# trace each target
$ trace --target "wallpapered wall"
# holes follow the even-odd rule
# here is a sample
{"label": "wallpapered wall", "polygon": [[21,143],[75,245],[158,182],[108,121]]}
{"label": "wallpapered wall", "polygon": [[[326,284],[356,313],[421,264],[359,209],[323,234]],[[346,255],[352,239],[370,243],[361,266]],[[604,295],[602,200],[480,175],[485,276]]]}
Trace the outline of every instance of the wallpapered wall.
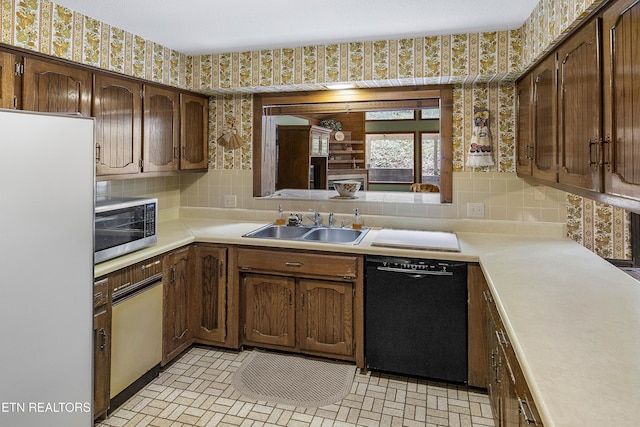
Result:
{"label": "wallpapered wall", "polygon": [[[101,68],[174,86],[203,91],[210,94],[210,168],[215,169],[249,170],[252,160],[250,143],[235,151],[221,149],[214,141],[229,117],[236,117],[242,137],[249,142],[252,137],[252,93],[320,89],[325,82],[348,81],[357,82],[360,87],[371,87],[447,83],[454,84],[454,171],[466,171],[465,160],[472,127],[471,119],[474,106],[486,106],[492,113],[491,129],[494,137],[495,166],[481,171],[494,172],[514,172],[514,80],[521,71],[541,56],[564,34],[602,1],[598,0],[541,0],[525,24],[518,30],[317,46],[197,56],[188,56],[44,0],[1,0],[1,42]],[[604,257],[628,258],[630,254],[628,239],[628,214],[621,210],[570,195],[567,199],[569,236]]]}

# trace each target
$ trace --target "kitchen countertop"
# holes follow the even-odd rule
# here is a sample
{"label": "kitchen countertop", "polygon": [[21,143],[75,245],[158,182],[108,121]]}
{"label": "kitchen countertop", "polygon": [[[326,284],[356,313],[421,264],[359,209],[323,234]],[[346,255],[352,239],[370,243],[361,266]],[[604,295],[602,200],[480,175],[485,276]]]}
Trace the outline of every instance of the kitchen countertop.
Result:
{"label": "kitchen countertop", "polygon": [[484,273],[523,372],[546,427],[585,426],[636,426],[640,416],[640,283],[580,245],[553,232],[526,232],[481,221],[481,228],[455,223],[461,252],[444,252],[398,249],[370,246],[378,230],[372,228],[358,246],[249,238],[240,237],[270,221],[220,219],[179,214],[160,223],[158,243],[152,247],[96,265],[95,272],[96,277],[196,241],[227,244],[238,244],[368,254],[390,254],[411,257],[458,260],[479,263]]}

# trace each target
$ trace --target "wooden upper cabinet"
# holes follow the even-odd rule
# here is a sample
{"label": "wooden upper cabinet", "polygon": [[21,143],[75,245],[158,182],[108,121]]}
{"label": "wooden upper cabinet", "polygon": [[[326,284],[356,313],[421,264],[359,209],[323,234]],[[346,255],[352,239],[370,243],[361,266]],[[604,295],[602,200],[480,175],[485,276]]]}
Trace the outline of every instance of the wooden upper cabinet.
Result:
{"label": "wooden upper cabinet", "polygon": [[600,162],[602,101],[599,56],[599,29],[597,20],[593,20],[564,42],[558,51],[559,85],[558,114],[559,175],[558,179],[560,183],[595,191],[601,191],[602,185]]}
{"label": "wooden upper cabinet", "polygon": [[556,55],[550,55],[532,70],[533,88],[533,169],[532,173],[534,177],[554,182],[557,180],[557,156],[556,123],[557,78]]}
{"label": "wooden upper cabinet", "polygon": [[22,109],[31,111],[63,113],[78,113],[84,116],[91,116],[92,74],[89,70],[57,62],[24,57],[24,67],[22,101]]}
{"label": "wooden upper cabinet", "polygon": [[140,149],[142,124],[141,120],[142,104],[141,94],[142,86],[138,82],[104,74],[96,74],[94,81],[93,113],[96,124],[96,175],[132,174],[140,171]]}
{"label": "wooden upper cabinet", "polygon": [[181,133],[181,143],[180,170],[187,170],[208,169],[208,97],[196,96],[184,93],[180,95]]}
{"label": "wooden upper cabinet", "polygon": [[638,54],[638,44],[640,44],[640,4],[635,0],[618,0],[603,13],[603,31],[604,97],[604,139],[611,142],[604,145],[605,192],[611,194],[640,200],[640,124],[637,116],[640,109],[640,58]]}
{"label": "wooden upper cabinet", "polygon": [[527,74],[517,83],[516,90],[517,114],[516,141],[516,170],[519,175],[523,175],[530,176],[532,172],[532,156],[533,152],[532,139],[532,119],[531,115],[532,111],[532,79],[531,74]]}
{"label": "wooden upper cabinet", "polygon": [[15,56],[9,53],[0,51],[0,108],[10,109],[15,107],[14,73],[15,61]]}
{"label": "wooden upper cabinet", "polygon": [[177,170],[179,166],[179,122],[180,118],[179,107],[179,92],[151,85],[145,85],[143,103],[144,107],[143,118],[143,172],[160,172]]}

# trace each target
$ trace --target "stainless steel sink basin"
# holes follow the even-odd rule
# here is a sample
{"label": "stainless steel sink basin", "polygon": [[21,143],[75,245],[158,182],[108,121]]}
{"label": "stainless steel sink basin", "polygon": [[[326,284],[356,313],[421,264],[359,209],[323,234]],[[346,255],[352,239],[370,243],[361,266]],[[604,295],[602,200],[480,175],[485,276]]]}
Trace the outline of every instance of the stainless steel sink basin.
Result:
{"label": "stainless steel sink basin", "polygon": [[307,226],[278,226],[274,224],[269,224],[242,236],[244,237],[263,238],[281,240],[292,240],[327,243],[348,243],[356,245],[362,240],[367,233],[369,229],[366,228],[358,230],[347,228],[335,228]]}
{"label": "stainless steel sink basin", "polygon": [[285,239],[285,240],[298,238],[309,232],[313,228],[309,227],[283,226],[278,226],[271,224],[265,227],[262,227],[243,236],[244,237],[264,238],[279,239]]}
{"label": "stainless steel sink basin", "polygon": [[303,240],[323,242],[344,243],[349,243],[357,240],[362,236],[363,238],[363,230],[358,230],[346,228],[316,228],[303,236]]}

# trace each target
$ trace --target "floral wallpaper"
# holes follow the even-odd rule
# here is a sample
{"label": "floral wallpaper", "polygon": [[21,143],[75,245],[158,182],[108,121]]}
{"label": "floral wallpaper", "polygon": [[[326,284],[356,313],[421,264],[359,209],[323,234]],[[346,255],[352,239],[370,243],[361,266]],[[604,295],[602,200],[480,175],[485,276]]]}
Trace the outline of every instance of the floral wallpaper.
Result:
{"label": "floral wallpaper", "polygon": [[[515,30],[322,45],[198,56],[189,56],[60,6],[48,0],[0,0],[1,43],[18,47],[156,82],[210,94],[210,168],[215,169],[251,169],[252,156],[250,143],[236,150],[224,150],[215,142],[218,132],[231,116],[236,118],[240,136],[248,142],[252,140],[252,93],[323,89],[323,84],[330,82],[355,82],[360,87],[442,84],[454,84],[454,171],[465,171],[474,108],[486,106],[492,113],[490,127],[494,142],[494,166],[479,170],[490,172],[514,172],[515,133],[514,81],[524,69],[537,60],[604,0],[541,0],[522,27]],[[569,236],[604,257],[629,258],[628,230],[629,216],[627,212],[575,196],[568,196]]]}

